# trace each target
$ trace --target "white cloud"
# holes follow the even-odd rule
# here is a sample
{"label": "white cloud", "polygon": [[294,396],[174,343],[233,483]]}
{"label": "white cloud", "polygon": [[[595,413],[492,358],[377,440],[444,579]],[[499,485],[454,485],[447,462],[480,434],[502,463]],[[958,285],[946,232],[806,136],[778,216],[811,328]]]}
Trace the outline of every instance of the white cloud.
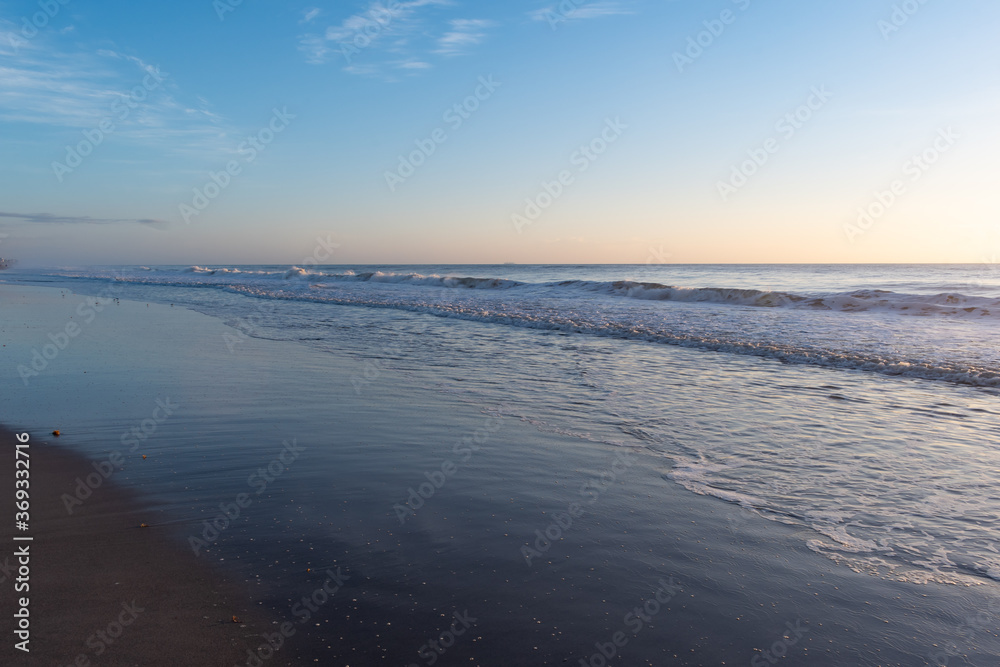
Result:
{"label": "white cloud", "polygon": [[417,0],[384,2],[380,0],[368,4],[364,11],[349,16],[334,24],[327,26],[322,33],[313,32],[299,36],[299,48],[311,65],[339,61],[347,73],[363,75],[384,75],[385,70],[407,70],[415,72],[433,67],[428,55],[448,56],[457,55],[482,42],[486,35],[485,29],[492,26],[492,22],[476,19],[457,19],[447,22],[444,34],[436,39],[432,37],[435,31],[428,10],[453,5],[452,0]]}
{"label": "white cloud", "polygon": [[494,25],[491,21],[476,19],[457,19],[450,22],[451,30],[443,35],[438,41],[438,47],[435,52],[444,55],[457,55],[465,52],[469,47],[477,45],[483,41],[486,36],[485,29]]}
{"label": "white cloud", "polygon": [[[208,110],[204,101],[194,104],[182,103],[177,97],[177,89],[168,75],[137,57],[106,49],[95,51],[63,50],[50,37],[39,36],[16,43],[16,48],[0,49],[0,121],[66,128],[93,129],[104,119],[114,123],[114,139],[149,145],[175,153],[203,154],[232,143],[224,140],[228,128],[220,117]],[[0,44],[10,44],[10,33],[0,23]]]}
{"label": "white cloud", "polygon": [[429,63],[422,61],[418,61],[412,60],[403,62],[397,64],[397,67],[401,69],[426,69],[432,67]]}
{"label": "white cloud", "polygon": [[299,38],[299,51],[305,54],[306,62],[310,64],[322,64],[326,62],[331,51],[330,45],[323,37],[316,35],[304,35]]}
{"label": "white cloud", "polygon": [[313,7],[305,10],[303,10],[303,17],[300,21],[300,24],[311,23],[317,16],[321,14],[321,9]]}
{"label": "white cloud", "polygon": [[[352,49],[362,50],[370,48],[391,36],[410,35],[421,27],[422,21],[419,10],[423,7],[450,5],[450,0],[411,0],[407,2],[392,2],[384,5],[381,1],[371,2],[365,11],[347,17],[338,24],[328,26],[322,36],[325,40],[336,43],[336,48],[328,49],[327,54]],[[307,35],[302,38],[316,37]]]}
{"label": "white cloud", "polygon": [[348,65],[343,68],[345,72],[356,75],[373,76],[379,74],[381,70],[378,66],[371,64],[351,64],[353,65]]}
{"label": "white cloud", "polygon": [[626,15],[634,13],[620,2],[610,1],[602,2],[588,2],[572,8],[566,9],[561,5],[553,5],[529,12],[529,16],[532,20],[556,23],[567,20],[580,20],[600,18],[617,15]]}

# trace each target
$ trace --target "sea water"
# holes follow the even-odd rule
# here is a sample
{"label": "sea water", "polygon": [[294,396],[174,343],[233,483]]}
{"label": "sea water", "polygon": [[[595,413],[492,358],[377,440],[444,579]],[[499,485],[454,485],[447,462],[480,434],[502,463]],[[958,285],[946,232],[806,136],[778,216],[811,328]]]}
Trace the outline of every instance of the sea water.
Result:
{"label": "sea water", "polygon": [[[712,569],[659,554],[655,565],[636,548],[682,539],[682,555],[724,536],[748,543],[778,540],[787,551],[883,586],[977,588],[989,599],[1000,579],[1000,497],[996,485],[1000,368],[993,334],[1000,315],[1000,272],[986,264],[955,266],[323,266],[106,267],[6,274],[7,281],[72,289],[79,293],[189,308],[219,318],[225,325],[212,343],[213,355],[232,355],[262,339],[276,360],[290,344],[312,359],[334,358],[347,365],[336,385],[347,418],[361,416],[371,436],[326,453],[320,471],[338,460],[342,489],[322,491],[315,482],[302,504],[281,511],[285,550],[296,553],[297,518],[337,518],[324,503],[376,498],[387,528],[370,533],[398,544],[378,569],[389,579],[428,557],[412,555],[413,540],[448,563],[490,564],[494,556],[478,553],[475,544],[505,545],[501,561],[530,569],[542,562],[603,563],[613,586],[627,571],[650,570],[638,579],[653,591],[657,578]],[[285,413],[297,432],[315,433],[321,394],[333,392],[319,375],[297,386],[276,369],[265,391],[273,423]],[[454,447],[491,423],[508,424],[491,443],[506,442],[504,451],[463,459]],[[963,636],[964,645],[944,654],[955,664],[994,632],[951,619],[933,631]],[[588,509],[553,545],[541,552],[534,529],[545,533],[557,512],[565,519],[574,501]],[[685,493],[696,521],[706,521],[706,509],[719,502],[714,528],[688,535],[671,522]],[[342,507],[350,542],[358,550],[371,514],[359,507]],[[892,665],[939,650],[944,638],[913,647],[890,641],[879,651],[900,651]],[[449,460],[457,467],[447,486],[421,499],[410,496]],[[648,462],[640,472],[613,462],[619,452],[635,452]],[[712,664],[708,639],[680,664]],[[330,549],[329,536],[312,535],[312,549]],[[241,548],[260,538],[260,527],[245,534]],[[246,390],[233,388],[233,402],[247,404]],[[572,588],[584,588],[592,574],[578,574]],[[420,583],[400,587],[419,600]],[[215,397],[202,422],[222,408]],[[840,660],[862,650],[848,642]],[[616,495],[618,488],[645,490],[646,494]],[[281,484],[303,479],[292,468]],[[734,593],[721,585],[702,595]],[[230,442],[232,434],[215,434],[213,440]],[[795,581],[781,584],[804,595]],[[465,528],[455,536],[449,520]]]}

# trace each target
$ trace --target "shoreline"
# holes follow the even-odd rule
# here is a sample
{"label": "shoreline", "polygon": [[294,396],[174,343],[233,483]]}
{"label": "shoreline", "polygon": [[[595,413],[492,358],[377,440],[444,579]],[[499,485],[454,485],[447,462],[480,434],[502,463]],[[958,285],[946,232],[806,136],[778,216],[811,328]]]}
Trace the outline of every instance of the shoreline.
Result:
{"label": "shoreline", "polygon": [[[85,502],[74,506],[70,516],[61,497],[73,489],[77,479],[95,473],[94,463],[65,447],[53,444],[54,436],[31,433],[27,451],[30,463],[30,506],[29,541],[14,542],[14,521],[5,521],[1,537],[11,548],[0,560],[5,593],[0,596],[0,612],[8,620],[0,660],[4,665],[216,665],[228,667],[246,664],[249,652],[266,642],[262,633],[269,631],[272,620],[233,584],[206,563],[198,562],[173,533],[158,527],[157,516],[145,509],[139,495],[118,486],[113,479],[106,480]],[[11,493],[4,505],[14,513],[15,432],[0,424],[0,444],[5,452],[0,474]],[[29,653],[16,649],[13,623],[22,595],[29,599]],[[28,592],[14,592],[18,566],[15,551],[27,544],[29,556]],[[268,665],[293,665],[288,655],[274,655]]]}
{"label": "shoreline", "polygon": [[[885,665],[922,664],[932,654],[980,665],[998,653],[996,635],[986,632],[999,608],[995,585],[970,587],[898,581],[830,560],[810,548],[811,528],[773,522],[718,498],[694,493],[669,478],[677,453],[622,438],[622,426],[657,430],[656,414],[668,414],[679,439],[704,422],[707,444],[729,442],[711,434],[733,414],[764,415],[735,425],[762,430],[762,438],[788,452],[784,466],[806,453],[788,425],[806,415],[877,424],[880,401],[853,403],[850,417],[839,400],[818,401],[814,389],[825,382],[797,368],[779,369],[721,358],[709,376],[695,352],[654,352],[603,341],[553,351],[550,339],[515,332],[480,343],[480,327],[454,320],[446,328],[377,313],[338,312],[340,331],[329,349],[250,336],[231,346],[233,325],[192,308],[125,300],[105,309],[23,392],[16,376],[8,373],[0,407],[8,422],[29,426],[36,457],[68,448],[98,462],[110,460],[127,429],[155,419],[158,398],[182,405],[113,477],[146,512],[121,521],[107,534],[120,541],[160,537],[191,562],[185,532],[217,515],[221,503],[238,503],[242,514],[198,561],[237,583],[269,618],[259,625],[272,635],[282,627],[297,636],[260,667],[292,660],[324,664],[427,664],[439,639],[448,664],[598,664],[611,645],[630,664],[748,664],[786,653],[792,662],[837,666],[869,658]],[[77,298],[33,286],[12,290],[10,303],[19,325],[0,325],[12,365],[76,317]],[[191,653],[159,663],[106,652],[88,664],[247,664],[247,653],[230,662],[210,662],[184,641],[189,627],[221,640],[233,614],[209,595],[205,612],[169,627],[148,622],[145,611],[119,641],[155,633],[165,650]],[[70,665],[92,632],[115,621],[123,600],[110,598],[102,608],[73,608],[73,643],[45,664]],[[659,388],[658,413],[626,409],[638,385],[615,379],[618,368],[648,372]],[[82,459],[53,489],[56,517],[71,520],[59,499],[93,463]],[[843,378],[839,394],[875,398],[887,380]],[[405,356],[383,354],[400,340],[370,326],[389,324],[410,334]],[[497,353],[516,349],[526,362],[512,369],[495,362]],[[624,444],[637,458],[625,472],[611,460]],[[300,459],[282,462],[285,439],[304,449]],[[892,396],[921,406],[923,395],[901,387]],[[649,602],[648,618],[637,628],[632,610]],[[487,417],[502,410],[503,427],[494,432]],[[440,353],[457,349],[452,365],[440,366]],[[69,596],[57,580],[52,587],[64,607]],[[401,517],[393,506],[405,503],[416,511]],[[170,599],[162,606],[182,611],[186,603]],[[247,477],[267,470],[266,486]],[[82,566],[82,579],[105,566]],[[607,642],[624,632],[628,647]],[[37,575],[58,572],[37,561]],[[80,510],[109,490],[102,485]],[[243,642],[254,645],[253,630],[244,629]],[[63,568],[72,580],[75,556]],[[191,578],[181,566],[172,580]],[[46,433],[64,428],[58,443]],[[777,394],[760,389],[791,386]]]}

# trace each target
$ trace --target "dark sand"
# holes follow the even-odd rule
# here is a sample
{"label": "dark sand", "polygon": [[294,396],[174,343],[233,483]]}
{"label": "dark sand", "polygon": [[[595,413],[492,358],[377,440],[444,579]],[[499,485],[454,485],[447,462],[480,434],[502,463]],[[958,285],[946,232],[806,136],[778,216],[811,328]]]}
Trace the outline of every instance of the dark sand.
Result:
{"label": "dark sand", "polygon": [[[30,433],[30,525],[27,533],[14,530],[15,434],[0,427],[0,492],[4,496],[0,560],[0,614],[4,618],[0,665],[60,665],[223,666],[246,665],[248,650],[263,644],[262,633],[278,629],[262,610],[252,607],[239,588],[228,582],[195,558],[185,544],[144,512],[137,496],[106,482],[69,516],[60,497],[74,488],[76,478],[95,472],[89,461],[56,444],[55,436]],[[30,598],[30,654],[15,649],[15,603],[22,595]],[[30,593],[15,592],[17,565],[16,548],[30,543]],[[294,664],[281,652],[264,663],[269,666]],[[32,542],[14,542],[14,534],[33,536]],[[107,645],[96,632],[103,631],[111,643]],[[124,608],[135,604],[134,613]]]}

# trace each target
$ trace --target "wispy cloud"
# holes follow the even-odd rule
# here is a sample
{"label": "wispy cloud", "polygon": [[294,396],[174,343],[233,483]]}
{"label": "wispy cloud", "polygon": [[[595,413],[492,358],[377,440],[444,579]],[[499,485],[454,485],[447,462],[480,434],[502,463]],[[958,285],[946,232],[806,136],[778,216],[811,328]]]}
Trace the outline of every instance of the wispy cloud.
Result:
{"label": "wispy cloud", "polygon": [[303,17],[300,21],[300,25],[301,24],[311,23],[316,17],[320,15],[322,10],[316,7],[303,10]]}
{"label": "wispy cloud", "polygon": [[[108,49],[90,51],[60,48],[59,40],[39,35],[31,40],[18,42],[16,48],[0,49],[0,121],[67,128],[91,129],[106,119],[114,122],[116,139],[155,146],[173,153],[204,153],[232,143],[224,138],[230,132],[222,118],[211,111],[203,99],[194,104],[181,102],[177,88],[167,73],[135,56]],[[9,38],[13,33],[9,23],[0,23],[0,44],[10,44]]]}
{"label": "wispy cloud", "polygon": [[0,218],[9,218],[28,223],[69,224],[96,224],[100,225],[111,224],[128,224],[161,225],[170,224],[166,221],[155,219],[118,219],[94,218],[87,216],[59,216],[46,213],[40,213],[28,214],[22,213],[0,212]]}
{"label": "wispy cloud", "polygon": [[423,61],[413,60],[408,61],[399,62],[395,65],[401,69],[426,69],[432,66],[428,63]]}
{"label": "wispy cloud", "polygon": [[532,20],[549,22],[553,24],[569,20],[580,20],[600,18],[617,15],[627,15],[633,13],[624,3],[613,1],[605,1],[601,2],[588,2],[579,6],[565,7],[566,3],[558,5],[553,5],[531,11],[528,15]]}
{"label": "wispy cloud", "polygon": [[322,33],[312,32],[299,36],[299,49],[311,65],[339,61],[345,72],[362,75],[385,75],[386,70],[414,72],[432,67],[430,55],[443,56],[459,55],[483,41],[492,22],[476,19],[455,19],[446,23],[445,33],[439,37],[434,37],[435,32],[441,30],[433,25],[430,10],[453,5],[452,0],[424,0],[392,1],[384,3],[380,0],[369,4],[364,11],[348,16],[338,23],[328,26]]}
{"label": "wispy cloud", "polygon": [[451,29],[438,39],[438,47],[434,52],[444,55],[456,55],[467,52],[468,48],[479,44],[485,39],[486,35],[485,29],[494,25],[492,21],[476,19],[457,19],[450,21]]}
{"label": "wispy cloud", "polygon": [[338,41],[352,39],[359,34],[366,35],[377,41],[381,35],[405,33],[422,21],[418,10],[424,7],[447,6],[451,4],[451,0],[411,0],[407,2],[391,2],[386,5],[379,1],[372,2],[366,11],[349,16],[338,25],[330,26],[326,32],[327,39]]}
{"label": "wispy cloud", "polygon": [[447,5],[449,0],[411,0],[407,2],[394,1],[384,4],[380,1],[371,2],[364,11],[346,17],[339,23],[328,26],[322,34],[310,33],[299,36],[299,50],[306,54],[307,62],[314,64],[321,64],[340,57],[348,67],[353,63],[355,55],[364,51],[373,50],[388,42],[393,42],[398,50],[401,42],[405,45],[413,34],[419,31],[423,21],[419,11],[422,7]]}
{"label": "wispy cloud", "polygon": [[305,56],[307,64],[322,64],[327,62],[333,50],[330,44],[323,36],[311,34],[300,36],[298,48]]}

